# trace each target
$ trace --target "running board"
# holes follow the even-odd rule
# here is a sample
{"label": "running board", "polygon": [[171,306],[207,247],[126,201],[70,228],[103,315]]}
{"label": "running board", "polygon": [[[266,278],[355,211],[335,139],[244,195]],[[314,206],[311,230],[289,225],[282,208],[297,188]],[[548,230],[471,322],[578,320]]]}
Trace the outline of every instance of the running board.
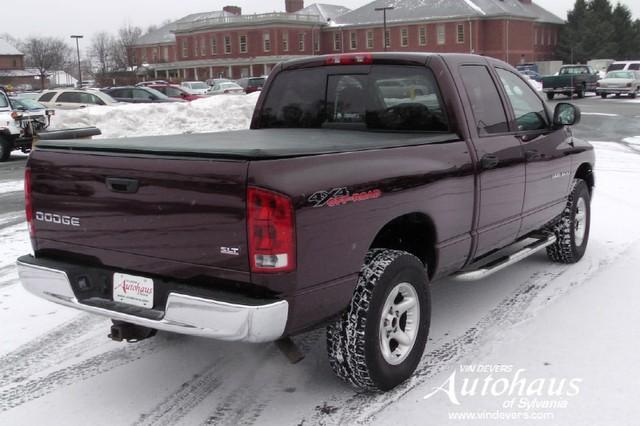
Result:
{"label": "running board", "polygon": [[549,235],[551,236],[542,237],[529,245],[524,247],[519,251],[508,256],[501,257],[482,266],[476,269],[459,273],[452,276],[453,279],[457,281],[473,281],[483,279],[496,272],[501,270],[526,258],[540,250],[556,242],[556,235]]}

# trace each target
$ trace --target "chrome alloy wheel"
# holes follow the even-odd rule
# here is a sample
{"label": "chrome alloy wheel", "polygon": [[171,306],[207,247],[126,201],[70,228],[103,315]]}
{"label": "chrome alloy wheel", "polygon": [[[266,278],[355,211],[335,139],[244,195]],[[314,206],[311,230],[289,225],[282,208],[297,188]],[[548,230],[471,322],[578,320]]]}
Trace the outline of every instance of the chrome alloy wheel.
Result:
{"label": "chrome alloy wheel", "polygon": [[576,207],[576,211],[574,221],[574,239],[576,247],[580,247],[583,243],[586,230],[587,211],[586,207],[586,203],[584,198],[580,197],[577,202]]}
{"label": "chrome alloy wheel", "polygon": [[405,282],[395,285],[388,295],[384,305],[381,317],[379,329],[379,341],[381,353],[386,362],[392,365],[397,365],[403,362],[411,351],[415,343],[420,324],[420,304],[417,293],[413,286]]}

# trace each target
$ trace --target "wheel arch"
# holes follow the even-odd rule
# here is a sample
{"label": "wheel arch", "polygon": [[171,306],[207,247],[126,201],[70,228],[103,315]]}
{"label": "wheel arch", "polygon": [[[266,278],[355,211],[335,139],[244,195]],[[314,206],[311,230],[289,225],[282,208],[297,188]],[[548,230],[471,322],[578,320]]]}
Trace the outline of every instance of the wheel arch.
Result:
{"label": "wheel arch", "polygon": [[430,279],[433,278],[438,262],[438,255],[436,247],[437,235],[435,224],[431,217],[421,212],[413,212],[396,217],[385,224],[377,233],[370,245],[369,249],[378,248],[386,248],[406,251],[414,255],[427,267],[427,271]]}
{"label": "wheel arch", "polygon": [[585,162],[580,165],[575,173],[574,178],[584,180],[587,184],[590,194],[592,194],[593,188],[595,185],[595,178],[593,173],[593,169],[591,164]]}

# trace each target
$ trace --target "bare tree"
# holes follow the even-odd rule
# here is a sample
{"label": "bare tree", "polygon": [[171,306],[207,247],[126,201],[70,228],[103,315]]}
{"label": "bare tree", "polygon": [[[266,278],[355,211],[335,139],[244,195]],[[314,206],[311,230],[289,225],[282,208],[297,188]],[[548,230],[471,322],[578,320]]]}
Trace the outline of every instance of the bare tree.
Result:
{"label": "bare tree", "polygon": [[140,27],[132,26],[129,22],[119,29],[118,33],[119,39],[118,39],[121,50],[121,55],[126,59],[126,63],[129,68],[134,65],[131,59],[130,49],[135,45],[142,34],[142,30]]}
{"label": "bare tree", "polygon": [[112,51],[111,50],[114,43],[113,37],[108,33],[103,31],[95,34],[91,39],[90,53],[97,63],[99,72],[101,74],[105,74],[110,70],[112,61],[111,60]]}
{"label": "bare tree", "polygon": [[1,33],[0,35],[0,39],[4,40],[14,47],[18,48],[19,49],[20,42],[18,39],[7,33]]}
{"label": "bare tree", "polygon": [[30,37],[22,44],[22,48],[27,65],[38,69],[40,76],[41,84],[41,88],[44,89],[48,72],[57,69],[63,68],[65,61],[72,51],[63,39],[58,38],[46,37]]}

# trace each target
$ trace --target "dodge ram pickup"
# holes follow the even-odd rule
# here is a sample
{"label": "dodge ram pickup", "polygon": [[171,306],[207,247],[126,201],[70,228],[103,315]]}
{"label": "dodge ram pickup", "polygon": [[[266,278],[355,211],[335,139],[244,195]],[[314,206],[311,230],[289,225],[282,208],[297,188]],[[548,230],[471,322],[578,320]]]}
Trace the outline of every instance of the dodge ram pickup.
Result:
{"label": "dodge ram pickup", "polygon": [[363,390],[389,390],[412,375],[425,350],[431,315],[430,282],[449,275],[458,280],[479,280],[544,248],[552,262],[575,263],[584,255],[589,236],[591,195],[594,187],[594,151],[589,144],[573,137],[570,126],[579,121],[580,111],[569,103],[557,103],[553,112],[511,65],[487,57],[453,54],[378,53],[319,56],[285,62],[274,68],[256,104],[250,129],[206,134],[85,141],[42,141],[29,157],[25,174],[26,215],[34,253],[17,259],[23,287],[42,298],[113,319],[112,339],[138,341],[160,330],[221,339],[254,342],[276,341],[281,348],[296,349],[289,337],[325,325],[330,366],[341,379]]}

